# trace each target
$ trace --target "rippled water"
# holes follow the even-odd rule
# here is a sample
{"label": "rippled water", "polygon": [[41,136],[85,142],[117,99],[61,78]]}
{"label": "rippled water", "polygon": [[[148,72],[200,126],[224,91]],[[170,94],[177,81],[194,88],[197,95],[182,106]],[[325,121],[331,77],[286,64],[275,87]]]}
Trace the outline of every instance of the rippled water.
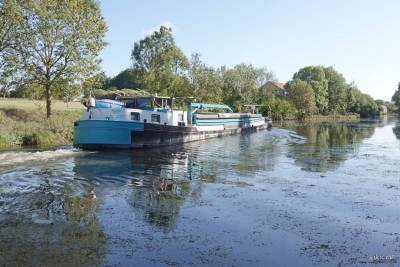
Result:
{"label": "rippled water", "polygon": [[360,266],[374,264],[397,265],[400,254],[400,215],[398,208],[400,201],[400,124],[397,117],[360,122],[287,125],[252,134],[232,136],[159,149],[91,152],[65,147],[48,150],[20,150],[0,152],[0,243],[9,245],[0,247],[0,266],[183,266],[313,266]]}

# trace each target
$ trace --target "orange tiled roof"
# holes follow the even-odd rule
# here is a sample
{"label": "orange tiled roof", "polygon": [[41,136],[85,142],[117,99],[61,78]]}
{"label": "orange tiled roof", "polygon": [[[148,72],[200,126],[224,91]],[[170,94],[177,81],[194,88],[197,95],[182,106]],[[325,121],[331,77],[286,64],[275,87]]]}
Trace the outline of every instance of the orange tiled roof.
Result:
{"label": "orange tiled roof", "polygon": [[285,90],[284,85],[286,84],[278,82],[272,82],[271,80],[271,83],[275,85],[275,86],[281,88],[279,89]]}

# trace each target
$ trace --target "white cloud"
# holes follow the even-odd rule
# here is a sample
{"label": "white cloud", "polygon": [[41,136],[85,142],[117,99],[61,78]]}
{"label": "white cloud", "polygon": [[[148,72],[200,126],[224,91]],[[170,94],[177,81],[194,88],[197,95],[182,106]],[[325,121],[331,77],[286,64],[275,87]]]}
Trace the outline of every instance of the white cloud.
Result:
{"label": "white cloud", "polygon": [[168,28],[171,28],[173,33],[176,33],[178,30],[178,28],[174,26],[174,24],[172,22],[168,21],[163,21],[156,26],[152,28],[148,29],[144,29],[142,32],[143,35],[148,36],[154,33],[154,32],[159,30],[161,26],[164,26]]}

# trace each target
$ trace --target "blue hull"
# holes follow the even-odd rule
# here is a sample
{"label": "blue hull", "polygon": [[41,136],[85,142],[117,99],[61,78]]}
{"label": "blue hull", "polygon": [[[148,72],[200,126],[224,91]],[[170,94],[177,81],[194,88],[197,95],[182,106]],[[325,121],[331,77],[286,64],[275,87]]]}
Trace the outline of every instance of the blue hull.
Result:
{"label": "blue hull", "polygon": [[131,148],[137,148],[156,147],[180,144],[195,141],[235,134],[257,132],[255,131],[266,129],[272,126],[267,123],[258,126],[244,127],[227,127],[222,130],[200,131],[195,127],[187,126],[172,126],[148,123],[135,122],[87,120],[88,121],[77,121],[75,124],[74,143],[74,147],[91,150]]}
{"label": "blue hull", "polygon": [[131,132],[144,132],[144,123],[132,121],[122,121],[100,120],[84,120],[75,122],[74,129],[74,141],[73,143],[74,147],[83,148],[87,146],[108,145],[118,147],[118,146],[125,147],[131,145]]}

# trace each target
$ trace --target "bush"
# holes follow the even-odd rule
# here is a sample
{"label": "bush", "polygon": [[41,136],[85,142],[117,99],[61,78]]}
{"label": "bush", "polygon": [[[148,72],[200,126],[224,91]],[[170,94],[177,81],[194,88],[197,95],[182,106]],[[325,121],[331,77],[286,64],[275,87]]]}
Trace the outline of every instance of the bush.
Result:
{"label": "bush", "polygon": [[273,97],[272,97],[265,101],[264,104],[263,111],[263,115],[268,117],[275,121],[279,121],[286,120],[295,119],[296,115],[296,108],[290,103],[288,101]]}
{"label": "bush", "polygon": [[21,136],[21,145],[26,146],[34,146],[38,145],[38,135],[35,133],[26,133]]}

